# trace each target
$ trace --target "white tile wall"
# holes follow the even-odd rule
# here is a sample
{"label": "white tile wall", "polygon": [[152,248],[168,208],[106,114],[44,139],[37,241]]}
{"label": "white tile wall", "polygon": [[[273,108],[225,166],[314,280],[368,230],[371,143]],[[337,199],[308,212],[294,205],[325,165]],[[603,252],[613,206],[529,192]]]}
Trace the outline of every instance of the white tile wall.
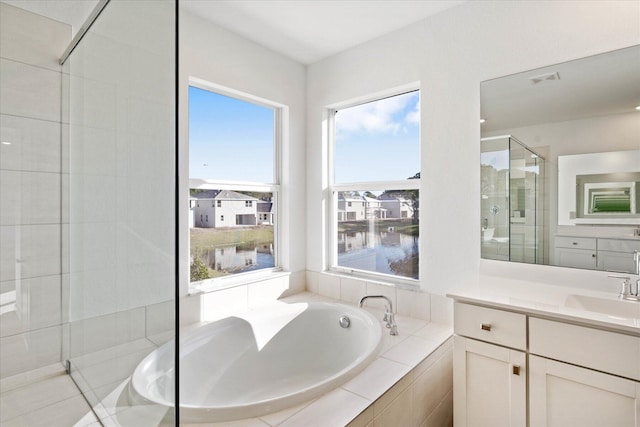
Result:
{"label": "white tile wall", "polygon": [[2,95],[0,99],[0,113],[55,122],[59,123],[61,116],[60,96],[61,90],[61,84],[60,73],[46,69],[7,59],[0,58],[0,91]]}
{"label": "white tile wall", "polygon": [[70,26],[0,3],[0,126],[0,149],[0,298],[2,302],[0,313],[0,378],[11,377],[58,362],[61,356],[62,293],[61,280],[61,141],[61,76],[58,58],[70,40]]}
{"label": "white tile wall", "polygon": [[60,276],[56,275],[19,280],[0,282],[0,296],[3,308],[1,316],[0,329],[0,338],[27,332],[32,330],[54,326],[61,324],[61,293]]}
{"label": "white tile wall", "polygon": [[0,170],[51,172],[60,172],[61,165],[60,136],[60,123],[22,117],[0,114],[0,141],[11,142],[10,145],[0,144]]}
{"label": "white tile wall", "polygon": [[60,174],[47,172],[30,172],[7,170],[0,170],[0,224],[5,225],[34,224],[59,224],[61,219],[60,202]]}
{"label": "white tile wall", "polygon": [[[399,314],[417,319],[432,320],[432,295],[420,289],[412,289],[402,288],[389,284],[328,273],[321,273],[307,270],[306,274],[307,284],[307,290],[330,298],[345,301],[356,305],[364,295],[383,295],[390,299],[394,307],[394,311]],[[387,302],[381,299],[368,299],[365,303],[365,307],[384,309]],[[438,314],[446,312],[446,306],[438,310]],[[437,299],[437,303],[447,304]]]}
{"label": "white tile wall", "polygon": [[3,378],[49,365],[60,361],[61,353],[61,326],[53,326],[53,327],[38,329],[23,333],[11,335],[0,338],[0,377]]}
{"label": "white tile wall", "polygon": [[61,259],[60,246],[60,224],[50,224],[46,225],[0,225],[0,246],[2,250],[0,257],[0,281],[13,280],[51,275],[59,275]]}
{"label": "white tile wall", "polygon": [[0,50],[2,57],[56,71],[60,68],[58,61],[68,44],[70,39],[71,29],[61,31],[62,24],[56,21],[4,4],[0,16]]}

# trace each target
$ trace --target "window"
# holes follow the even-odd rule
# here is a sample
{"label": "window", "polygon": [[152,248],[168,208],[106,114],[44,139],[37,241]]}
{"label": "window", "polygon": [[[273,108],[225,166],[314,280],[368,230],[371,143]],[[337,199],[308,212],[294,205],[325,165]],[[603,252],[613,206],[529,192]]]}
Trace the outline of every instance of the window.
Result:
{"label": "window", "polygon": [[[189,89],[189,162],[190,196],[192,200],[212,199],[216,201],[216,210],[219,220],[206,227],[196,223],[190,230],[191,283],[206,281],[212,285],[228,277],[260,270],[266,271],[278,268],[277,213],[280,187],[278,165],[281,107],[248,95],[239,95],[231,91],[194,79]],[[261,220],[263,212],[271,212],[271,221]]]}
{"label": "window", "polygon": [[344,107],[333,110],[332,175],[331,183],[333,198],[330,215],[332,219],[332,235],[330,241],[331,269],[365,275],[390,276],[395,280],[417,280],[419,276],[419,238],[420,138],[419,91],[416,90],[366,103]]}

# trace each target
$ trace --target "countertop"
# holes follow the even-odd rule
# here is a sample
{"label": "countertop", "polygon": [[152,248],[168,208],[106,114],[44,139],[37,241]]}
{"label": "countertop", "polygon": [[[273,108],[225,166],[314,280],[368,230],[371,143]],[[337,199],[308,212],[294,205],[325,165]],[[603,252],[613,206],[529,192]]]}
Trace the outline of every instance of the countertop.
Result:
{"label": "countertop", "polygon": [[[477,282],[451,291],[446,295],[456,301],[475,304],[528,314],[539,317],[561,320],[583,325],[595,327],[636,336],[640,336],[640,302],[618,300],[617,292],[603,292],[578,289],[580,288],[558,286],[492,276],[480,276]],[[598,311],[608,311],[608,307],[612,307],[618,313]]]}

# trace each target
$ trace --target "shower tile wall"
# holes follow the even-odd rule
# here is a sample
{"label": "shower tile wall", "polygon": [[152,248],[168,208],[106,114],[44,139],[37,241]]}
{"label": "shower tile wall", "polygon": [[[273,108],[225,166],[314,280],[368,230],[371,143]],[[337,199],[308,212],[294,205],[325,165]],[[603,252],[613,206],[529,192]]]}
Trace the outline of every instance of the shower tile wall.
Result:
{"label": "shower tile wall", "polygon": [[0,348],[0,378],[5,378],[61,361],[62,292],[61,287],[61,68],[58,64],[58,58],[70,42],[71,26],[4,4],[0,3]]}

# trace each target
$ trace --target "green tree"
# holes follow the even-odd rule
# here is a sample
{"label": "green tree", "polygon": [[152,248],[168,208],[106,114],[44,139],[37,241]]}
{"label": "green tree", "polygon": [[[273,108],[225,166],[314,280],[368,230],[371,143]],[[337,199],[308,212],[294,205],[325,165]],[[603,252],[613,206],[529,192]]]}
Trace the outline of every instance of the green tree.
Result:
{"label": "green tree", "polygon": [[190,266],[190,278],[191,282],[204,280],[209,278],[210,276],[208,268],[205,262],[199,256],[195,256],[193,261]]}

